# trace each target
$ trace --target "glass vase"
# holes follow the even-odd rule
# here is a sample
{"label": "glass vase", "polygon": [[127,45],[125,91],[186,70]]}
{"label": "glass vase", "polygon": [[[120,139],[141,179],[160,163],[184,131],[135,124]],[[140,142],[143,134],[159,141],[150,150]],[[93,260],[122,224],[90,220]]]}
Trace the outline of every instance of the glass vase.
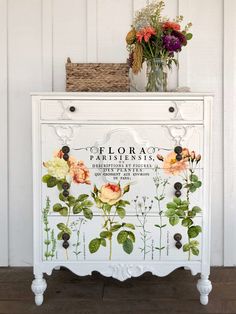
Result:
{"label": "glass vase", "polygon": [[146,91],[149,92],[167,92],[168,78],[168,59],[154,58],[152,59],[147,60],[147,80]]}

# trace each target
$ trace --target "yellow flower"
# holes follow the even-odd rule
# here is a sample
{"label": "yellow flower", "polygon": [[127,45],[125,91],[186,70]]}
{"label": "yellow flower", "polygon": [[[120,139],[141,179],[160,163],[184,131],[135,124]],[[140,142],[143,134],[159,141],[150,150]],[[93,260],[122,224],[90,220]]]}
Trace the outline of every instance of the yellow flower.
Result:
{"label": "yellow flower", "polygon": [[63,179],[66,177],[69,172],[69,168],[68,164],[65,160],[58,157],[54,157],[53,159],[48,161],[44,163],[44,165],[47,169],[48,170],[48,174],[58,179],[58,180]]}
{"label": "yellow flower", "polygon": [[136,32],[135,28],[132,28],[128,33],[126,37],[126,41],[128,45],[130,45],[134,43],[136,39]]}

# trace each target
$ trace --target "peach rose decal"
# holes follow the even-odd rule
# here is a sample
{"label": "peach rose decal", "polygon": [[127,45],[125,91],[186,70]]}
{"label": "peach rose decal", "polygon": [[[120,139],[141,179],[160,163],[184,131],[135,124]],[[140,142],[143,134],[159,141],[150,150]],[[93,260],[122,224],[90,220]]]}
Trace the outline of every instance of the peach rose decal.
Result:
{"label": "peach rose decal", "polygon": [[123,199],[124,194],[129,192],[130,186],[126,185],[123,189],[120,184],[112,183],[107,183],[99,189],[94,185],[94,191],[92,192],[92,196],[97,206],[102,213],[102,217],[104,218],[104,224],[100,233],[98,237],[91,240],[89,246],[90,253],[94,253],[98,251],[101,246],[106,247],[109,243],[109,261],[112,257],[112,242],[116,232],[118,232],[116,239],[117,239],[118,244],[122,245],[123,250],[129,255],[133,250],[133,244],[135,241],[135,235],[131,230],[135,229],[134,225],[123,221],[126,215],[126,211],[125,207],[131,203]]}
{"label": "peach rose decal", "polygon": [[166,173],[169,174],[176,175],[183,171],[187,169],[187,164],[185,159],[180,160],[182,161],[177,161],[176,158],[176,154],[175,152],[171,152],[165,157],[164,162],[164,166],[163,166]]}
{"label": "peach rose decal", "polygon": [[109,183],[107,184],[102,186],[98,194],[98,196],[101,201],[110,205],[114,205],[117,201],[118,202],[121,197],[122,197],[123,193],[119,184],[113,184]]}
{"label": "peach rose decal", "polygon": [[190,154],[188,149],[187,148],[183,148],[181,154],[181,160],[177,160],[176,156],[178,155],[174,152],[170,152],[167,156],[163,157],[162,155],[158,154],[157,155],[157,159],[163,162],[165,162],[164,163],[163,167],[166,174],[178,175],[178,174],[182,172],[188,168],[188,162],[190,158]]}
{"label": "peach rose decal", "polygon": [[74,183],[83,184],[91,184],[90,179],[89,181],[90,175],[88,168],[85,165],[83,161],[77,161],[79,162],[75,162],[71,163],[70,168],[70,174],[72,179]]}

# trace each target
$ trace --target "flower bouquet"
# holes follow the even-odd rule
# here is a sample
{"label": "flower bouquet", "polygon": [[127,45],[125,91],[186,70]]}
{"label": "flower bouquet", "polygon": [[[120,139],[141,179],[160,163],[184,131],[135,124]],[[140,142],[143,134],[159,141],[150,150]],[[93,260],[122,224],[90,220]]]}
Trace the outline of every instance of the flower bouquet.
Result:
{"label": "flower bouquet", "polygon": [[127,34],[126,39],[128,51],[130,52],[129,59],[129,64],[134,74],[136,74],[141,71],[142,65],[146,60],[147,64],[147,82],[146,91],[150,92],[163,91],[167,91],[167,84],[168,70],[172,69],[172,64],[178,65],[178,61],[176,58],[176,54],[180,52],[183,46],[186,46],[188,41],[192,38],[192,34],[188,32],[192,24],[188,23],[182,30],[180,24],[183,20],[183,16],[178,16],[172,20],[162,16],[162,12],[165,6],[164,2],[155,0],[136,13],[131,30]]}

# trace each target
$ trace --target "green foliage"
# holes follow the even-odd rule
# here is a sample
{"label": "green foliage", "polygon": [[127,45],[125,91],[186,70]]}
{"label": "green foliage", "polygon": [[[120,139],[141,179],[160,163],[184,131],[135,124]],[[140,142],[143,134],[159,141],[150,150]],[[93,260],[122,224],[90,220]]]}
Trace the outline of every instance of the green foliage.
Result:
{"label": "green foliage", "polygon": [[[190,174],[186,176],[184,188],[187,190],[187,200],[181,200],[181,198],[174,198],[172,202],[170,202],[166,205],[167,209],[165,212],[166,217],[168,218],[171,225],[175,225],[181,222],[182,226],[187,228],[188,241],[189,242],[183,245],[183,251],[188,253],[188,258],[190,259],[191,254],[195,255],[199,255],[199,242],[195,240],[190,240],[197,237],[202,232],[202,228],[198,225],[194,225],[194,218],[202,211],[200,207],[196,206],[190,208],[189,193],[194,193],[197,189],[201,187],[202,183],[194,172],[194,168],[190,166]],[[191,162],[193,167],[193,159]],[[190,35],[192,34],[188,34],[190,39]]]}
{"label": "green foliage", "polygon": [[[123,250],[128,254],[132,253],[133,247],[133,242],[135,242],[135,236],[132,231],[126,229],[134,230],[135,229],[134,225],[129,223],[123,222],[119,223],[119,222],[115,220],[118,216],[121,220],[125,218],[126,214],[125,207],[131,203],[125,200],[119,200],[114,204],[109,204],[100,200],[99,196],[99,192],[98,188],[94,185],[94,189],[91,195],[95,202],[98,208],[102,210],[104,219],[104,223],[102,231],[100,233],[99,237],[91,240],[89,244],[89,249],[90,253],[95,253],[100,249],[101,245],[106,247],[108,240],[110,249],[109,259],[111,259],[112,251],[112,244],[114,233],[119,232],[116,237],[118,244],[122,245]],[[124,194],[129,192],[129,186],[126,186],[123,191],[123,195]],[[84,215],[86,215],[89,210],[85,208]]]}
{"label": "green foliage", "polygon": [[100,247],[101,243],[101,239],[100,238],[96,238],[92,240],[91,240],[89,244],[89,249],[90,253],[94,253],[97,252]]}
{"label": "green foliage", "polygon": [[133,243],[131,239],[127,238],[123,243],[123,249],[127,254],[131,254],[133,250]]}

